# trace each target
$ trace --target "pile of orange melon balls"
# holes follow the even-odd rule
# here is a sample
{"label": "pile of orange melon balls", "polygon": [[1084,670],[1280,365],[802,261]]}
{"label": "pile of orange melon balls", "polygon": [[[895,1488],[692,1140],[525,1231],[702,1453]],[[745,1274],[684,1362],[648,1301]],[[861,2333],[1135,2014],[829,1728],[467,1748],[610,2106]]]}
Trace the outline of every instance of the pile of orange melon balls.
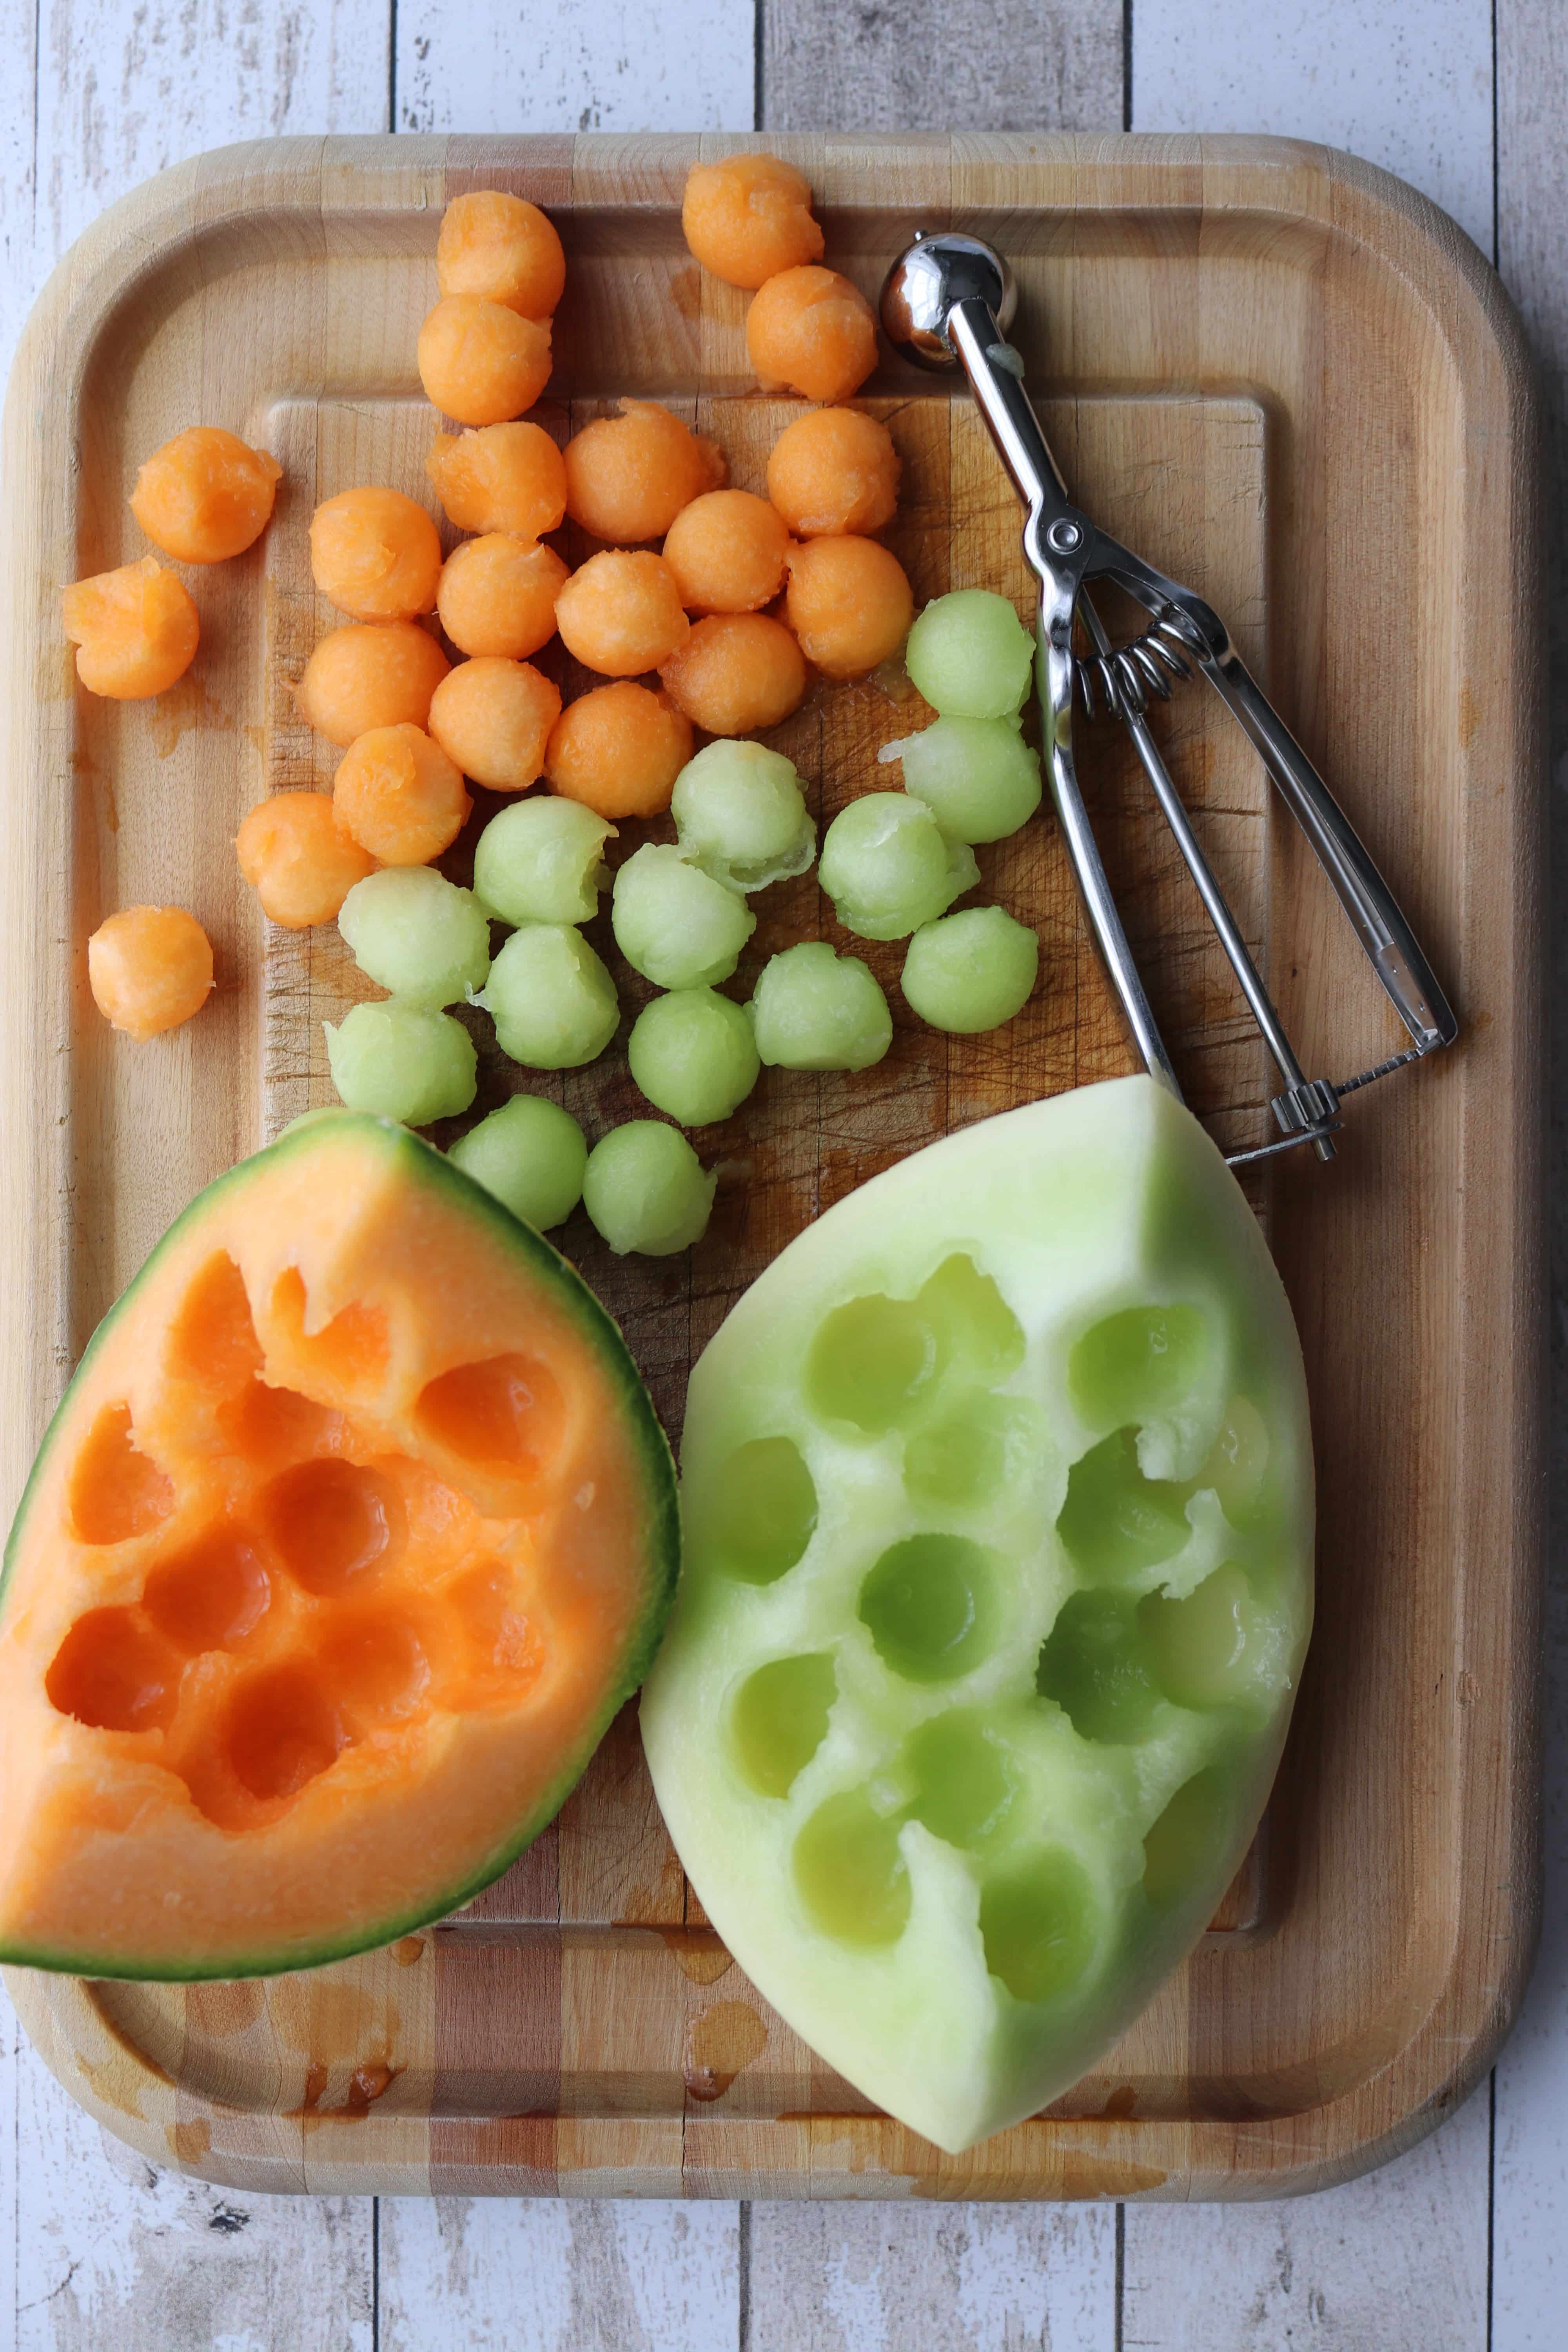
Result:
{"label": "pile of orange melon balls", "polygon": [[[330,793],[279,791],[249,811],[236,841],[240,869],[272,921],[295,929],[336,919],[351,890],[380,869],[426,866],[451,847],[471,810],[468,783],[519,796],[539,782],[605,822],[662,814],[701,734],[731,740],[774,728],[800,706],[813,668],[830,681],[862,678],[900,652],[915,615],[910,583],[896,557],[875,536],[895,515],[900,464],[885,425],[847,404],[876,365],[872,309],[853,283],[820,263],[825,243],[805,178],[779,158],[749,152],[691,170],[681,215],[688,245],[700,265],[751,294],[746,346],[760,385],[815,402],[784,429],[766,464],[766,498],[727,486],[724,453],[655,400],[626,399],[560,446],[525,415],[551,377],[552,317],[565,289],[565,256],[553,225],[532,203],[495,190],[458,196],[446,210],[437,245],[439,298],[418,333],[417,365],[425,394],[456,430],[436,431],[425,471],[448,521],[466,535],[444,559],[437,522],[419,501],[387,486],[348,488],[317,507],[309,528],[313,582],[344,619],[318,643],[295,689],[300,713],[342,754]],[[130,507],[150,541],[179,562],[203,566],[241,555],[267,528],[281,468],[225,430],[205,425],[179,434],[143,466]],[[175,683],[198,650],[198,608],[183,582],[151,556],[67,590],[64,620],[86,688],[126,699],[159,694]],[[188,1019],[213,987],[212,950],[195,918],[180,908],[139,907],[110,916],[89,943],[89,985],[114,1026],[143,1039]],[[602,681],[568,703],[531,658],[557,634],[566,652]],[[572,572],[547,541],[568,518],[598,549]]]}

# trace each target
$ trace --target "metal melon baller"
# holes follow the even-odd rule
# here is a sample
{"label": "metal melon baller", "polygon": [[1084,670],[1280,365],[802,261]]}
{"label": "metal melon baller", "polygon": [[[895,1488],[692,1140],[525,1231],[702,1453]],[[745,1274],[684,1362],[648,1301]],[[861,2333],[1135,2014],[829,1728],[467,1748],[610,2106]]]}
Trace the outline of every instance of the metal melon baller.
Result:
{"label": "metal melon baller", "polygon": [[[1220,618],[1206,603],[1101,532],[1070,500],[1024,386],[1024,362],[1005,338],[1016,310],[1016,289],[1006,263],[984,242],[959,233],[920,236],[889,271],[881,294],[881,322],[893,343],[928,368],[961,366],[1026,511],[1023,551],[1040,584],[1038,677],[1053,800],[1100,950],[1148,1071],[1180,1097],[1180,1088],[1124,934],[1079,786],[1070,736],[1075,688],[1091,718],[1098,706],[1124,723],[1283,1082],[1270,1107],[1281,1133],[1274,1140],[1228,1156],[1233,1167],[1310,1143],[1320,1160],[1333,1159],[1342,1097],[1455,1040],[1458,1024],[1400,908],[1342,808],[1240,659]],[[1173,678],[1190,677],[1195,664],[1237,719],[1312,846],[1412,1044],[1375,1066],[1338,1083],[1306,1077],[1146,722],[1149,693],[1168,698]],[[1084,587],[1094,579],[1110,580],[1152,615],[1152,626],[1129,646],[1115,650]],[[1075,614],[1093,650],[1081,659],[1072,648]]]}

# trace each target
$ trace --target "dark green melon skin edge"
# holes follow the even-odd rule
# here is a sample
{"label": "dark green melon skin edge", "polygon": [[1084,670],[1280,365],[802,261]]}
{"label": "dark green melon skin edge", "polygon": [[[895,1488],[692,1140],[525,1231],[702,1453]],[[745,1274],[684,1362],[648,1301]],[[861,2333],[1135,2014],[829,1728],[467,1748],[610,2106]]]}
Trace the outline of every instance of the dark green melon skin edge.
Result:
{"label": "dark green melon skin edge", "polygon": [[648,1521],[644,1564],[647,1598],[618,1676],[542,1801],[468,1877],[438,1899],[308,1948],[152,1967],[100,1952],[58,1952],[0,1941],[0,1963],[89,1978],[179,1982],[267,1976],[313,1968],[384,1946],[458,1909],[502,1874],[552,1822],[589,1764],[616,1713],[642,1684],[658,1649],[677,1586],[681,1541],[674,1462],[670,1447],[619,1328],[566,1258],[432,1146],[393,1121],[345,1111],[286,1134],[205,1188],[174,1222],[98,1327],[51,1420],[23,1493],[0,1565],[0,1619],[34,1491],[61,1426],[72,1393],[123,1307],[153,1276],[166,1251],[221,1196],[264,1176],[280,1155],[334,1150],[348,1137],[404,1165],[410,1179],[448,1192],[453,1210],[490,1227],[494,1239],[529,1261],[531,1269],[553,1287],[599,1354],[638,1443],[646,1475]]}

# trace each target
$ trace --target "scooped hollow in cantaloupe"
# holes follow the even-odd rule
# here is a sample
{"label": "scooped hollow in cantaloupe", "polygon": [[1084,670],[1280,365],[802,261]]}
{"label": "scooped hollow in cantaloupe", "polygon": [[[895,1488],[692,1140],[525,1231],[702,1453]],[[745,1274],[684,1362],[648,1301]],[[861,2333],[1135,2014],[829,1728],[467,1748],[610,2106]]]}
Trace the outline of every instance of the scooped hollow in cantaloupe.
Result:
{"label": "scooped hollow in cantaloupe", "polygon": [[199,1194],[99,1328],[47,1436],[12,1529],[0,1609],[0,1958],[95,1976],[226,1977],[304,1966],[384,1942],[461,1904],[503,1869],[553,1816],[658,1643],[679,1559],[672,1469],[664,1438],[620,1334],[567,1263],[439,1154],[392,1122],[342,1113],[296,1129]]}
{"label": "scooped hollow in cantaloupe", "polygon": [[1037,2113],[1089,2068],[1202,1934],[1254,1833],[1284,1738],[1310,1618],[1311,1463],[1300,1355],[1287,1302],[1249,1205],[1196,1121],[1150,1078],[1090,1087],[982,1123],[911,1157],[840,1202],[789,1246],[730,1313],[692,1372],[681,1461],[688,1553],[675,1616],[641,1702],[644,1743],[665,1821],[706,1913],[740,1965],[797,2034],[877,2105],[952,2152]]}

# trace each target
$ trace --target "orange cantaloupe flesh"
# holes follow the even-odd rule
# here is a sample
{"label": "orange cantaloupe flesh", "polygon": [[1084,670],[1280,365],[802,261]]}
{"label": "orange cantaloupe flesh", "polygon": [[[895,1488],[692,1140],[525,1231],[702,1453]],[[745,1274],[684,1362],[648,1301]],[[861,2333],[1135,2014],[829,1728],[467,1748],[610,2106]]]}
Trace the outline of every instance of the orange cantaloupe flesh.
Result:
{"label": "orange cantaloupe flesh", "polygon": [[653,1653],[673,1587],[679,1542],[669,1452],[618,1331],[563,1259],[431,1149],[391,1122],[342,1113],[304,1125],[200,1194],[100,1328],[46,1439],[12,1533],[0,1605],[0,1958],[98,1976],[224,1977],[304,1966],[383,1942],[460,1904],[498,1874],[551,1819]]}

